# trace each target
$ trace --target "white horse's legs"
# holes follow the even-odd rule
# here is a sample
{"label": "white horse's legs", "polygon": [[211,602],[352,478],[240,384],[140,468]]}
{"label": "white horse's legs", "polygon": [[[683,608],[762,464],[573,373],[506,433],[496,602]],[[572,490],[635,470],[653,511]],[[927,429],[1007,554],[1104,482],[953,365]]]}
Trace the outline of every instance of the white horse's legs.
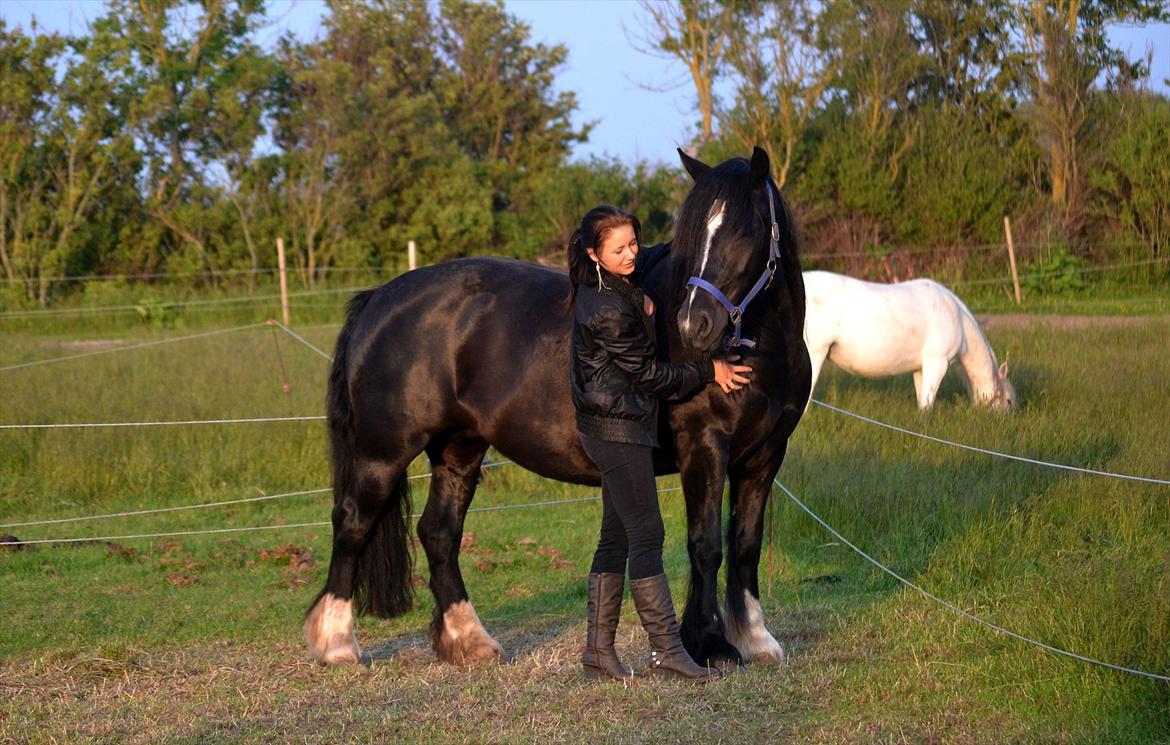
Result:
{"label": "white horse's legs", "polygon": [[806,403],[805,410],[806,414],[811,404],[811,400],[815,392],[815,389],[818,378],[829,352],[829,348],[819,349],[815,349],[809,348],[809,352],[811,367],[811,379],[809,396],[810,400]]}
{"label": "white horse's legs", "polygon": [[914,377],[919,408],[923,410],[932,409],[937,393],[949,364],[945,358],[925,358],[923,362],[922,370],[914,372]]}

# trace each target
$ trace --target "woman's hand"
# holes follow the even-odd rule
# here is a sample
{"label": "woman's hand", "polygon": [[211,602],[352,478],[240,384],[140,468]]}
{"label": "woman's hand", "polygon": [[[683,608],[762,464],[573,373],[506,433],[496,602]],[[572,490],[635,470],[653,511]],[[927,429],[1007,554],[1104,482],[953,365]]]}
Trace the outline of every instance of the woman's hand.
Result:
{"label": "woman's hand", "polygon": [[749,366],[733,364],[741,359],[737,354],[728,358],[714,360],[715,380],[726,394],[741,388],[751,382],[746,374],[752,370]]}

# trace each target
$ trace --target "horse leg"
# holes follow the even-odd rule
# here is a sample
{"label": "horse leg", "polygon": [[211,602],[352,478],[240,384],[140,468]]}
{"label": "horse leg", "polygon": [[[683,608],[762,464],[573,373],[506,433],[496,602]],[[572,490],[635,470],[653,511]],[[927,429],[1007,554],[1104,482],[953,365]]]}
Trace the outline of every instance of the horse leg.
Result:
{"label": "horse leg", "polygon": [[816,383],[824,363],[828,355],[829,349],[810,349],[809,353],[811,368],[811,379],[809,391],[809,400],[806,402],[804,410],[806,413],[811,405]]}
{"label": "horse leg", "polygon": [[397,460],[391,461],[354,454],[344,467],[345,477],[337,480],[333,512],[333,547],[326,584],[306,615],[303,637],[314,658],[328,665],[359,664],[361,651],[353,631],[355,593],[360,611],[366,607],[378,615],[390,617],[404,613],[411,605],[409,586],[410,553],[406,538],[406,516],[410,508],[405,468],[417,453],[415,448],[401,448]]}
{"label": "horse leg", "polygon": [[731,517],[728,529],[729,562],[727,572],[726,619],[729,639],[739,651],[744,661],[770,665],[783,665],[786,659],[785,651],[766,628],[759,598],[758,574],[767,501],[771,495],[772,479],[783,458],[787,442],[785,438],[778,450],[764,446],[741,470],[730,474],[730,497]]}
{"label": "horse leg", "polygon": [[933,407],[940,385],[948,367],[948,361],[944,358],[925,358],[921,370],[915,373],[915,380],[918,403],[920,410],[928,410]]}
{"label": "horse leg", "polygon": [[503,649],[484,629],[469,599],[458,563],[464,520],[475,491],[479,469],[489,444],[476,436],[456,435],[435,440],[427,449],[432,465],[430,492],[427,503],[418,524],[418,535],[427,557],[430,571],[430,588],[436,600],[430,635],[432,645],[438,659],[467,666],[482,661],[503,659]]}
{"label": "horse leg", "polygon": [[710,665],[716,660],[727,660],[737,664],[741,662],[739,651],[728,640],[717,597],[717,577],[722,558],[721,513],[723,484],[727,466],[725,444],[713,442],[704,442],[684,453],[680,448],[680,471],[687,508],[688,530],[688,550],[691,566],[689,591],[680,629],[685,648],[697,663]]}

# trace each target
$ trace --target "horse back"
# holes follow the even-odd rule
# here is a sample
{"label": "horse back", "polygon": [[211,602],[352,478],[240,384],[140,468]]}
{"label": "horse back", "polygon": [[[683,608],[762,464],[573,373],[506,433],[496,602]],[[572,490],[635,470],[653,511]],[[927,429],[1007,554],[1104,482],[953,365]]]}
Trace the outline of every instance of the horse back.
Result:
{"label": "horse back", "polygon": [[891,285],[869,282],[827,272],[809,272],[804,275],[809,300],[806,336],[810,349],[826,351],[834,362],[853,374],[876,377],[900,374],[920,369],[924,357],[941,357],[952,359],[963,350],[963,304],[946,288],[931,280],[919,279]]}
{"label": "horse back", "polygon": [[566,303],[570,284],[566,274],[531,263],[494,257],[476,257],[448,261],[404,274],[374,291],[350,333],[348,381],[356,412],[361,412],[366,421],[356,423],[372,442],[397,439],[401,431],[426,441],[444,433],[457,432],[483,439],[526,468],[551,477],[574,482],[596,482],[595,469],[580,447],[569,389],[570,314]]}

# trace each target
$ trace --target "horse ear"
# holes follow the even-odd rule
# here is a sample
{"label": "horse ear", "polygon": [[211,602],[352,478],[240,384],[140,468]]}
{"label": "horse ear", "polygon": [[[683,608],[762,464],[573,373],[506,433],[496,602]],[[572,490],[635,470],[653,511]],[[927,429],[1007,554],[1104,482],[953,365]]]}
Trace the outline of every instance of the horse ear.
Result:
{"label": "horse ear", "polygon": [[770,162],[767,152],[758,146],[755,146],[750,163],[750,172],[751,184],[753,188],[761,185],[768,176],[770,172]]}
{"label": "horse ear", "polygon": [[999,366],[998,373],[1000,378],[1006,380],[1008,373],[1008,363],[1006,360]]}
{"label": "horse ear", "polygon": [[676,148],[684,167],[696,183],[711,170],[711,167],[688,155],[680,148]]}

